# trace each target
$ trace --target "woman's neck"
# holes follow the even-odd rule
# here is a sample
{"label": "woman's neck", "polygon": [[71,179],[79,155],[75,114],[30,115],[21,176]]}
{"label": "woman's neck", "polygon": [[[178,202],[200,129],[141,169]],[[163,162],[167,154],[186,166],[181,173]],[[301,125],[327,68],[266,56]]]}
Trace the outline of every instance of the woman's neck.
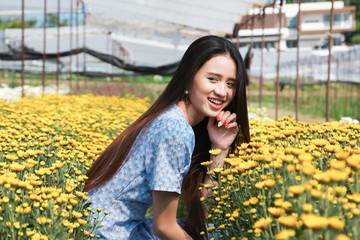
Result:
{"label": "woman's neck", "polygon": [[191,105],[185,103],[185,101],[180,101],[176,103],[179,108],[183,111],[186,121],[193,127],[197,125],[199,123],[204,119],[204,117],[199,115],[199,114],[195,109],[191,107]]}

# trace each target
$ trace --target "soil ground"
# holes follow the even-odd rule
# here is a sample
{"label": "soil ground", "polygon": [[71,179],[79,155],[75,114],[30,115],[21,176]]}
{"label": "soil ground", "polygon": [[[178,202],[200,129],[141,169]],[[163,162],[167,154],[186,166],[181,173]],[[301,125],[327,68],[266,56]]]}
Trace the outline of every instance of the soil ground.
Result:
{"label": "soil ground", "polygon": [[[323,117],[316,117],[309,115],[304,114],[302,113],[298,113],[298,121],[307,122],[325,122],[327,118]],[[292,111],[281,109],[279,109],[278,112],[278,118],[280,118],[284,116],[288,116],[296,118],[296,113]],[[276,109],[267,107],[267,111],[269,118],[276,120]]]}

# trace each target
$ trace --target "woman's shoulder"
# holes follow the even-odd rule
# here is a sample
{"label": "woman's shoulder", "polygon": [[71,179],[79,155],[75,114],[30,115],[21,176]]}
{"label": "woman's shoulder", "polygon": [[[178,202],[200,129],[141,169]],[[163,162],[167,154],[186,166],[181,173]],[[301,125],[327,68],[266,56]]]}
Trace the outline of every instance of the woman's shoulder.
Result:
{"label": "woman's shoulder", "polygon": [[182,111],[176,104],[174,104],[169,107],[162,112],[152,123],[150,128],[154,129],[155,132],[165,132],[169,134],[177,134],[181,133],[193,136],[194,134],[192,127],[188,124]]}
{"label": "woman's shoulder", "polygon": [[183,127],[192,129],[192,127],[188,124],[182,111],[176,104],[174,104],[165,109],[159,116],[155,121],[158,121],[162,123],[162,124],[166,123],[169,125],[171,125],[175,123],[180,125]]}

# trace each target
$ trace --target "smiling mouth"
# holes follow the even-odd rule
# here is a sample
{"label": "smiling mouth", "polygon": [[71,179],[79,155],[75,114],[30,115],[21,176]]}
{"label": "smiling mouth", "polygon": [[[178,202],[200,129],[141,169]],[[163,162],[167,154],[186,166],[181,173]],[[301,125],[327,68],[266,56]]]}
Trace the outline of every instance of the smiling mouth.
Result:
{"label": "smiling mouth", "polygon": [[208,100],[212,103],[216,105],[222,105],[222,104],[224,101],[219,100],[211,98],[208,98]]}

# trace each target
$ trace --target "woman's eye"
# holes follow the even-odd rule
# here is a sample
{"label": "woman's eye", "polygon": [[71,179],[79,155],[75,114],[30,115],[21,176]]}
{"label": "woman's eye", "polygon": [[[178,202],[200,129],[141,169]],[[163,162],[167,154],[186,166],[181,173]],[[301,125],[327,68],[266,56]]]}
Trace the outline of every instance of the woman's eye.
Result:
{"label": "woman's eye", "polygon": [[217,81],[217,79],[212,77],[207,78],[211,81]]}
{"label": "woman's eye", "polygon": [[228,82],[227,85],[232,88],[232,86],[233,88],[235,84],[232,82]]}

